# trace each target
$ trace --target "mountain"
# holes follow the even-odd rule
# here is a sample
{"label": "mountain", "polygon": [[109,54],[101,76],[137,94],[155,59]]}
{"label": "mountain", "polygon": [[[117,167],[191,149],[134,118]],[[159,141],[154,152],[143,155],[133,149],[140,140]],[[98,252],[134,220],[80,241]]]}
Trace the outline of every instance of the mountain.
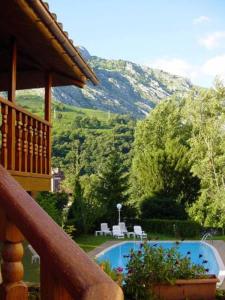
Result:
{"label": "mountain", "polygon": [[[53,88],[53,95],[55,99],[65,104],[69,104],[77,107],[121,114],[129,114],[136,118],[142,118],[163,99],[174,94],[180,95],[184,95],[192,89],[193,85],[188,79],[171,74],[158,69],[154,69],[123,60],[110,60],[91,55],[83,46],[79,48],[82,55],[94,70],[100,82],[98,86],[93,86],[90,82],[82,89],[74,86],[58,87]],[[32,90],[18,91],[16,95],[25,96],[38,96],[43,97],[43,89],[34,89]]]}
{"label": "mountain", "polygon": [[123,60],[110,60],[91,55],[84,47],[80,47],[79,50],[84,58],[88,60],[88,62],[98,76],[100,83],[98,86],[94,86],[90,83],[83,90],[76,87],[70,86],[54,88],[53,92],[56,99],[64,103],[85,108],[89,108],[118,113],[129,113],[136,117],[142,117],[148,113],[153,107],[163,99],[176,93],[177,94],[182,95],[188,92],[193,86],[189,80],[175,75],[170,74],[161,70],[154,69]]}

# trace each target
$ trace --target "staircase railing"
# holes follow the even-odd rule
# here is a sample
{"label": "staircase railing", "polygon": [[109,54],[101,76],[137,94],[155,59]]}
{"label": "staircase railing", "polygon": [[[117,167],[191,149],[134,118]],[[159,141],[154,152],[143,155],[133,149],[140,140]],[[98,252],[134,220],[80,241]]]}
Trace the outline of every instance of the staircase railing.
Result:
{"label": "staircase railing", "polygon": [[73,299],[92,300],[123,300],[123,293],[119,286],[112,281],[76,244],[47,214],[21,187],[9,174],[0,164],[0,237],[3,242],[2,256],[3,260],[1,269],[3,282],[0,287],[0,299],[4,300],[8,299],[27,300],[27,289],[25,285],[22,281],[23,275],[23,267],[22,263],[23,251],[22,241],[25,237],[33,247],[39,255],[41,259],[40,285],[41,291],[41,299],[48,300],[69,300]]}

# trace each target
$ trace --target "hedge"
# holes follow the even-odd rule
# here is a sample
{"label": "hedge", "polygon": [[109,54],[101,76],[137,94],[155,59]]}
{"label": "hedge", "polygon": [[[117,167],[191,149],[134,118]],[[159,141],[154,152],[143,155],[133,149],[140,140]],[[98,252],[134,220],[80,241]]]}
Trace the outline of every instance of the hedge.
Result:
{"label": "hedge", "polygon": [[158,219],[142,219],[144,220],[139,220],[139,223],[145,231],[149,233],[149,234],[154,233],[164,234],[176,236],[180,238],[185,238],[198,237],[200,236],[203,229],[203,227],[199,224],[195,222],[187,220],[178,220]]}

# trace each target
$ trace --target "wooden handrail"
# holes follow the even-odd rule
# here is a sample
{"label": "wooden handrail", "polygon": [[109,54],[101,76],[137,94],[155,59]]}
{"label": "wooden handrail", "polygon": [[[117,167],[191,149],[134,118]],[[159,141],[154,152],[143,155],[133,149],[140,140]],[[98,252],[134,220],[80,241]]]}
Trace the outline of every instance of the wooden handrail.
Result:
{"label": "wooden handrail", "polygon": [[[22,188],[9,174],[0,164],[0,207],[6,214],[9,219],[13,222],[26,238],[41,257],[41,262],[50,273],[63,285],[70,295],[71,299],[92,300],[123,300],[123,293],[119,286],[110,279],[76,244],[48,215]],[[70,298],[63,298],[57,297],[57,299],[68,299]],[[42,299],[51,299],[47,297]]]}
{"label": "wooden handrail", "polygon": [[24,113],[25,115],[29,116],[38,121],[42,123],[48,125],[46,126],[52,127],[52,124],[51,123],[32,113],[20,106],[8,100],[1,97],[0,98],[0,103],[2,103],[10,107],[15,109],[20,112]]}

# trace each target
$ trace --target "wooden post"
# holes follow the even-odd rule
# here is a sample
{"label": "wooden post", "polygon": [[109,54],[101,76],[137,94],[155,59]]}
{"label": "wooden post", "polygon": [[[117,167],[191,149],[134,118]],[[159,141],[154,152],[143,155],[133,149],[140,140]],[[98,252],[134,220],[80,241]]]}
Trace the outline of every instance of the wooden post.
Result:
{"label": "wooden post", "polygon": [[6,218],[1,211],[1,240],[4,240],[3,244],[2,255],[2,259],[3,259],[1,268],[2,274],[2,282],[0,286],[0,300],[28,300],[28,289],[24,282],[22,281],[24,272],[23,268],[22,259],[24,252],[22,242],[24,238],[18,229]]}
{"label": "wooden post", "polygon": [[12,38],[11,43],[11,60],[10,75],[9,82],[8,99],[10,101],[15,102],[16,92],[16,85],[17,67],[17,46],[15,38]]}
{"label": "wooden post", "polygon": [[[51,95],[52,79],[52,75],[49,73],[46,74],[45,93],[45,120],[51,123]],[[51,175],[51,129],[52,128],[48,127],[47,138],[47,174]]]}
{"label": "wooden post", "polygon": [[48,120],[46,121],[51,122],[51,95],[52,79],[52,75],[49,73],[46,74],[45,83],[45,120]]}
{"label": "wooden post", "polygon": [[[14,108],[10,108],[9,110],[9,114],[8,123],[9,124],[8,131],[8,169],[11,170],[15,170],[15,154],[16,138],[15,134],[16,118],[16,112]],[[16,89],[16,81],[17,61],[17,49],[16,40],[13,38],[11,42],[11,63],[10,74],[9,83],[8,96],[8,100],[14,103],[15,103]]]}

